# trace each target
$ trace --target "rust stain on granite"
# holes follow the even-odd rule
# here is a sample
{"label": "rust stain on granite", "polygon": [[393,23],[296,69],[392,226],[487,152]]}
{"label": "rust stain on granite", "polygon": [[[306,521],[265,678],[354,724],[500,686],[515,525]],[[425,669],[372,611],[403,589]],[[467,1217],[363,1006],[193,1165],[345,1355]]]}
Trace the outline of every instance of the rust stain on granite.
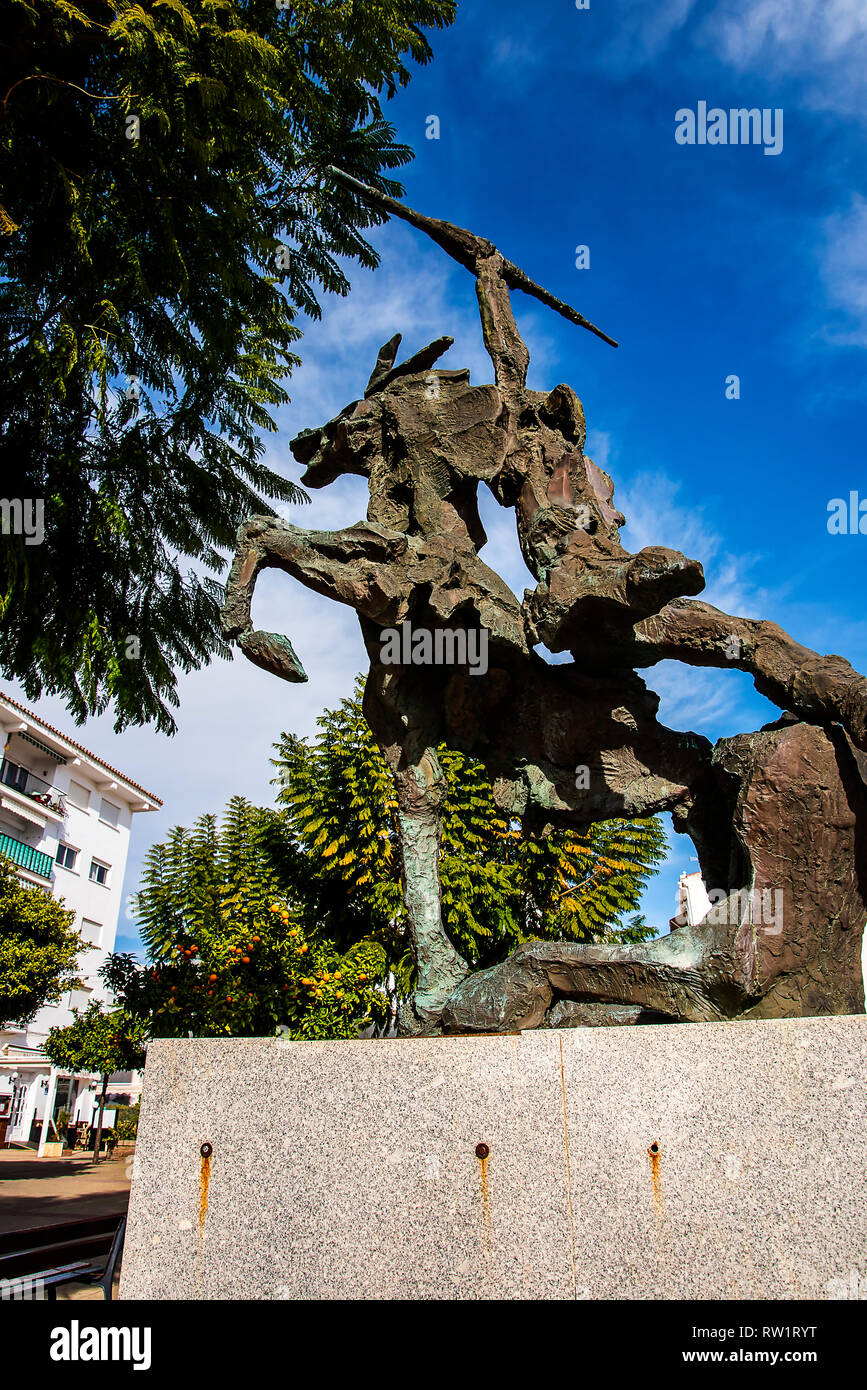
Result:
{"label": "rust stain on granite", "polygon": [[664,1219],[665,1214],[662,1193],[661,1170],[661,1153],[658,1141],[652,1141],[647,1151],[650,1162],[654,1209],[657,1218]]}
{"label": "rust stain on granite", "polygon": [[476,1144],[475,1154],[479,1161],[482,1205],[483,1228],[485,1245],[489,1246],[491,1239],[491,1227],[490,1198],[487,1169],[487,1164],[490,1153],[489,1146],[483,1142]]}
{"label": "rust stain on granite", "polygon": [[198,1229],[202,1234],[208,1209],[208,1197],[212,1148],[211,1144],[202,1144],[201,1149],[200,1199],[198,1218]]}

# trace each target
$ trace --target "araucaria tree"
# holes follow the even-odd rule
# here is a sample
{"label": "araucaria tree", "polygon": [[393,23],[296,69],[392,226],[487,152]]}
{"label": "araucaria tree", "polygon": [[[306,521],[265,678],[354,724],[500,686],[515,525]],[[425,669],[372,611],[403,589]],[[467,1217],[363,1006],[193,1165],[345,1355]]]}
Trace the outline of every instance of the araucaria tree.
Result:
{"label": "araucaria tree", "polygon": [[452,22],[455,0],[391,0],[386,4],[316,0],[215,0],[196,6],[173,0],[1,0],[0,17],[0,465],[6,510],[0,559],[0,665],[36,699],[45,691],[61,693],[77,719],[114,703],[118,726],[150,720],[171,731],[177,669],[195,668],[221,649],[216,578],[241,519],[304,494],[262,462],[262,434],[274,428],[274,410],[287,400],[285,381],[296,359],[297,312],[317,317],[319,292],[348,292],[343,263],[377,264],[363,229],[383,218],[328,179],[332,163],[384,190],[400,189],[386,174],[411,158],[384,117],[380,100],[410,80],[407,61],[426,62],[431,54],[423,29]]}
{"label": "araucaria tree", "polygon": [[84,944],[73,926],[75,914],[38,887],[31,887],[20,881],[8,860],[0,855],[0,1020],[29,1021],[41,1007],[59,1002],[62,994],[78,984],[77,955]]}

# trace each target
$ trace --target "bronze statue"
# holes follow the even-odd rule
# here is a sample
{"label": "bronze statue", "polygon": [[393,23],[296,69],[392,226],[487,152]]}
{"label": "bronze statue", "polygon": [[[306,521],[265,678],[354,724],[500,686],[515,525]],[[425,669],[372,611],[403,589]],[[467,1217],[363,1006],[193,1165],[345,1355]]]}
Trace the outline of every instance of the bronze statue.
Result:
{"label": "bronze statue", "polygon": [[[346,472],[369,479],[368,520],[332,533],[303,530],[273,517],[254,517],[241,528],[223,610],[224,632],[250,660],[289,681],[307,679],[286,636],[254,630],[249,608],[258,572],[278,566],[314,590],[355,607],[370,660],[363,710],[394,776],[399,808],[405,899],[419,982],[400,1019],[404,1032],[495,1032],[542,1026],[773,1017],[864,1011],[860,942],[867,912],[867,682],[840,656],[822,657],[800,646],[774,624],[729,616],[693,597],[705,587],[701,563],[659,546],[630,555],[620,544],[612,481],[586,454],[582,403],[566,384],[545,393],[526,389],[529,354],[513,318],[509,289],[521,289],[616,347],[613,340],[528,278],[482,237],[420,214],[335,170],[332,177],[357,196],[423,230],[475,276],[485,345],[494,367],[495,385],[472,386],[468,371],[434,368],[453,340],[443,337],[396,366],[400,334],[383,347],[363,395],[322,428],[305,432],[291,443],[306,485],[320,488]],[[443,778],[435,749],[442,740],[485,763],[498,805],[544,835],[554,828],[671,810],[676,828],[691,835],[714,906],[703,921],[642,945],[623,947],[532,941],[498,966],[469,975],[442,926],[438,867]],[[635,672],[664,659],[749,671],[758,689],[785,712],[775,724],[716,743],[657,723],[658,700]],[[519,600],[477,554],[486,540],[476,505],[480,481],[515,512],[522,555],[538,583]],[[383,661],[383,633],[407,624],[413,632],[484,635],[488,652],[485,674],[461,664],[395,665]],[[533,650],[538,643],[573,656],[570,664],[548,664]],[[576,786],[575,766],[592,768],[587,786]]]}

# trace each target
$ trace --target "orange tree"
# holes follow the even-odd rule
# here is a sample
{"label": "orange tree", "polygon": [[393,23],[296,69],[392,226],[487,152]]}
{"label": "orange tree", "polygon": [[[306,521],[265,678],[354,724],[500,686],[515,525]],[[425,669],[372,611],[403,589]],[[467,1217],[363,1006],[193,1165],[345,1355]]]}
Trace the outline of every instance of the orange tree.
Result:
{"label": "orange tree", "polygon": [[140,889],[134,899],[136,918],[150,958],[143,968],[129,955],[112,956],[102,976],[132,1014],[147,1020],[152,1036],[272,1035],[281,1028],[294,1039],[355,1037],[368,1024],[381,1022],[388,1002],[376,985],[386,971],[383,947],[370,939],[357,940],[344,950],[305,921],[270,857],[267,844],[271,814],[233,796],[221,824],[213,814],[200,817],[190,830],[178,827],[148,853]]}
{"label": "orange tree", "polygon": [[84,944],[74,927],[74,913],[40,889],[21,882],[11,861],[0,853],[0,1020],[29,1021],[42,1006],[58,1003],[63,993],[78,985],[77,957]]}
{"label": "orange tree", "polygon": [[98,1156],[101,1145],[106,1091],[110,1076],[116,1072],[140,1069],[143,1065],[146,1030],[143,1021],[132,1016],[124,1008],[107,1012],[100,1003],[92,1000],[85,1012],[73,1010],[74,1020],[69,1026],[51,1028],[43,1048],[53,1065],[76,1072],[82,1070],[100,1075],[102,1082],[98,1120],[94,1130],[94,1156]]}

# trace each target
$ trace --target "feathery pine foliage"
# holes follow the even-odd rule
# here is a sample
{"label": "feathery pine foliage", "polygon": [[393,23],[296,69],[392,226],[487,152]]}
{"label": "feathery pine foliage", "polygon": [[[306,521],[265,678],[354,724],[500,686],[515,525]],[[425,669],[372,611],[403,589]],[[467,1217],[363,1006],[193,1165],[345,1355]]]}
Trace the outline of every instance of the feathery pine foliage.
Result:
{"label": "feathery pine foliage", "polygon": [[342,701],[337,710],[325,711],[317,722],[321,731],[314,744],[284,732],[276,748],[278,799],[283,815],[269,824],[270,852],[309,922],[319,922],[329,936],[341,942],[369,934],[394,944],[402,934],[404,922],[397,803],[392,778],[362,713],[360,682],[354,699]]}
{"label": "feathery pine foliage", "polygon": [[75,914],[38,887],[31,887],[20,881],[8,860],[0,855],[0,1020],[28,1022],[43,1005],[59,1003],[62,993],[80,984],[75,960],[84,943],[73,927]]}
{"label": "feathery pine foliage", "polygon": [[[362,713],[360,680],[353,697],[319,717],[320,733],[312,743],[285,733],[275,747],[279,811],[264,810],[233,796],[222,820],[205,814],[189,829],[177,827],[147,855],[134,910],[150,963],[141,969],[129,955],[111,957],[102,975],[130,1013],[147,1021],[153,1036],[268,1035],[281,1028],[295,1038],[353,1037],[370,1024],[380,1030],[387,1022],[389,994],[410,992],[414,968],[407,941],[396,800],[390,774]],[[647,879],[664,854],[665,839],[658,820],[602,822],[581,835],[564,831],[538,842],[500,814],[482,765],[443,745],[438,752],[447,782],[440,861],[443,921],[452,941],[473,970],[501,961],[523,940],[538,938],[625,942],[643,940],[654,934],[634,912]]]}
{"label": "feathery pine foliage", "polygon": [[[492,789],[482,764],[442,745],[437,751],[448,785],[443,818],[440,866],[443,923],[456,948],[474,970],[499,962],[524,940],[534,938],[621,942],[645,940],[654,933],[635,912],[645,884],[665,854],[665,838],[659,819],[603,821],[582,833],[565,831],[535,841],[518,821],[508,822],[494,804]],[[336,935],[350,923],[353,930],[376,936],[385,946],[402,988],[409,988],[411,961],[406,944],[396,803],[390,774],[361,711],[362,681],[357,682],[355,696],[319,717],[320,732],[312,744],[285,733],[276,746],[278,797],[286,821],[271,821],[272,853],[292,882],[297,897]],[[273,840],[286,835],[282,850]]]}
{"label": "feathery pine foliage", "polygon": [[177,669],[194,669],[220,650],[218,573],[241,520],[305,495],[262,462],[262,433],[274,429],[274,410],[288,399],[284,381],[296,363],[297,311],[318,317],[317,294],[349,290],[341,258],[372,268],[378,259],[362,232],[384,218],[326,179],[330,163],[389,193],[403,191],[386,173],[412,157],[383,116],[380,100],[410,81],[408,62],[426,63],[432,54],[422,29],[451,23],[456,0],[205,0],[0,0],[0,318],[0,473],[6,498],[44,501],[44,543],[6,534],[0,551],[0,666],[23,683],[29,698],[59,692],[78,721],[113,704],[118,728],[151,720],[172,732]]}
{"label": "feathery pine foliage", "polygon": [[281,1025],[287,1036],[297,1038],[349,1038],[385,1015],[386,999],[375,987],[386,971],[383,946],[369,939],[356,939],[343,950],[321,932],[297,906],[268,854],[270,823],[275,815],[233,796],[220,826],[215,815],[201,816],[190,830],[177,827],[149,852],[134,903],[141,934],[148,947],[149,966],[143,969],[129,956],[113,955],[104,971],[105,980],[132,1014],[147,1021],[153,1036],[272,1035]]}

